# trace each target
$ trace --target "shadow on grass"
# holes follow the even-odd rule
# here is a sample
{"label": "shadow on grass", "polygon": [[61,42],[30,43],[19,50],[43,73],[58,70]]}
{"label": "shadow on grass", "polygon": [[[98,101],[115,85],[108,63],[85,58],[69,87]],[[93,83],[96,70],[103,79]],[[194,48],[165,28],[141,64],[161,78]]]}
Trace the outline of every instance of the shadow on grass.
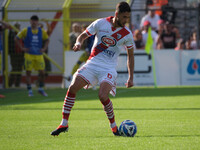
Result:
{"label": "shadow on grass", "polygon": [[[115,97],[111,99],[118,98],[124,98],[129,97],[131,100],[131,98],[150,97],[166,97],[187,96],[196,96],[200,95],[200,86],[195,86],[197,87],[170,87],[154,88],[150,87],[146,88],[140,87],[128,88],[130,89],[124,88],[118,88],[116,97]],[[3,105],[14,105],[21,104],[36,103],[40,103],[59,102],[57,101],[63,102],[67,89],[63,89],[57,88],[55,89],[47,89],[46,92],[47,92],[49,96],[48,97],[44,97],[38,94],[36,90],[33,91],[35,96],[31,97],[28,97],[27,90],[23,89],[15,89],[1,90],[0,93],[5,95],[7,97],[5,98],[0,99],[0,106]],[[78,93],[76,97],[76,101],[91,100],[98,100],[98,90],[94,90],[90,89],[86,90],[81,89]]]}
{"label": "shadow on grass", "polygon": [[171,138],[175,137],[173,138],[182,137],[200,137],[200,135],[149,135],[145,136],[135,136],[135,138],[140,138],[149,137],[147,138],[152,137],[173,137]]}

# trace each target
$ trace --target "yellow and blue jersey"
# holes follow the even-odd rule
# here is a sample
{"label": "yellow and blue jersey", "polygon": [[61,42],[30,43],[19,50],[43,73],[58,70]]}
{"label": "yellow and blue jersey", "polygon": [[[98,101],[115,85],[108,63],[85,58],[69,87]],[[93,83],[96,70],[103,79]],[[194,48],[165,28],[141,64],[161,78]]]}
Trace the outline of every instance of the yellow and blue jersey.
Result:
{"label": "yellow and blue jersey", "polygon": [[25,40],[24,41],[24,46],[29,49],[28,53],[34,55],[42,55],[42,53],[40,51],[42,47],[42,42],[48,39],[48,36],[44,29],[38,28],[35,30],[34,30],[30,27],[26,28],[25,27],[22,31],[17,34],[17,38]]}

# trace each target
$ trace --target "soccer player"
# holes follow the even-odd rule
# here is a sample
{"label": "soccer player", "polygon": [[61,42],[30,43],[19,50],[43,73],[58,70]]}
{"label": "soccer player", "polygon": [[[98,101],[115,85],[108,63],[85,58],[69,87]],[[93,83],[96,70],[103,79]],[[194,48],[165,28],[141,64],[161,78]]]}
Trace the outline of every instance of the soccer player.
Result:
{"label": "soccer player", "polygon": [[116,124],[115,119],[112,102],[109,98],[109,93],[115,96],[116,83],[117,71],[116,73],[117,59],[121,50],[125,46],[127,49],[127,56],[128,54],[127,64],[129,76],[126,84],[125,82],[126,87],[128,88],[133,86],[134,57],[134,43],[133,36],[131,32],[125,25],[130,19],[130,14],[131,10],[129,5],[125,2],[120,2],[116,7],[115,15],[113,18],[112,16],[105,18],[99,19],[93,22],[77,39],[73,48],[74,52],[79,51],[84,40],[90,36],[95,34],[95,39],[91,54],[87,62],[76,72],[70,85],[65,98],[62,112],[63,116],[61,123],[56,130],[55,130],[50,134],[54,136],[59,134],[68,130],[68,121],[71,110],[74,104],[76,95],[79,90],[84,87],[93,86],[97,83],[101,84],[100,85],[98,97],[103,105],[109,121],[111,129],[114,135],[119,136],[118,128]]}
{"label": "soccer player", "polygon": [[[27,82],[28,96],[33,96],[33,94],[31,84],[31,73],[32,69],[38,70],[40,75],[39,76],[39,80],[40,80],[38,92],[42,95],[45,96],[49,96],[45,92],[43,88],[44,84],[44,74],[45,64],[43,56],[43,54],[41,53],[45,52],[48,46],[49,41],[48,36],[44,29],[42,29],[39,27],[38,26],[39,20],[38,16],[34,15],[30,18],[30,22],[31,26],[23,29],[22,31],[18,33],[15,39],[18,44],[25,53],[25,60],[26,78]],[[18,41],[21,39],[25,40],[24,41],[24,46]],[[45,42],[44,44],[42,43]],[[41,46],[44,45],[43,47]]]}
{"label": "soccer player", "polygon": [[[8,23],[1,20],[0,21],[0,76],[1,76],[3,71],[2,68],[2,60],[3,46],[3,42],[2,35],[3,37],[3,32],[5,29],[9,29],[10,27],[10,25]],[[0,93],[0,98],[5,98],[5,96],[1,94]]]}

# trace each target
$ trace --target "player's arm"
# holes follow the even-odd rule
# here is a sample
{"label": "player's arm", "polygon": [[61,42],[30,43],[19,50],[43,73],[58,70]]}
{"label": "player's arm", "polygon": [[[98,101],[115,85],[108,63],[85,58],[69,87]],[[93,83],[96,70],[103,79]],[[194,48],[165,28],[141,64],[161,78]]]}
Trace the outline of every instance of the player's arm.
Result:
{"label": "player's arm", "polygon": [[73,47],[73,49],[75,52],[80,50],[81,46],[81,45],[85,39],[89,37],[87,33],[85,31],[81,33],[76,40],[76,42]]}
{"label": "player's arm", "polygon": [[3,29],[11,29],[11,28],[10,24],[4,21],[0,20],[0,24],[4,25],[3,26]]}
{"label": "player's arm", "polygon": [[99,19],[95,21],[89,25],[85,31],[80,34],[76,40],[76,44],[75,42],[73,49],[75,52],[80,50],[81,46],[81,45],[85,39],[91,36],[96,34],[99,28],[99,25],[98,25],[101,20],[102,19]]}
{"label": "player's arm", "polygon": [[125,84],[127,88],[134,86],[133,85],[133,80],[134,66],[134,48],[130,48],[132,49],[127,49],[127,57],[128,55],[127,64],[129,77],[126,84]]}
{"label": "player's arm", "polygon": [[42,41],[45,43],[41,50],[39,51],[44,52],[47,50],[49,42],[49,39]]}
{"label": "player's arm", "polygon": [[20,49],[24,52],[28,52],[30,50],[27,48],[23,47],[22,43],[19,41],[22,40],[18,37],[15,37],[14,41],[15,39],[15,42]]}
{"label": "player's arm", "polygon": [[22,51],[27,52],[29,51],[29,49],[24,47],[20,41],[20,40],[25,38],[27,33],[27,28],[25,28],[20,32],[19,32],[15,38],[15,41],[19,47]]}
{"label": "player's arm", "polygon": [[49,38],[47,33],[43,28],[42,30],[42,37],[44,44],[44,45],[40,51],[41,52],[45,52],[48,47],[49,42]]}

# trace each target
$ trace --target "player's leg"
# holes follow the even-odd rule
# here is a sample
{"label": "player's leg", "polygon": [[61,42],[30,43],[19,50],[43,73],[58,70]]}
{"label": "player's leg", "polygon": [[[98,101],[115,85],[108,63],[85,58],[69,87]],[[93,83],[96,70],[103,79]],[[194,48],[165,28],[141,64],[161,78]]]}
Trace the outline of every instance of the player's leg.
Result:
{"label": "player's leg", "polygon": [[57,129],[52,132],[51,135],[56,136],[54,135],[58,135],[62,132],[64,132],[68,130],[68,121],[70,114],[72,108],[75,102],[76,93],[82,88],[89,83],[85,81],[82,77],[78,76],[76,76],[75,80],[71,84],[67,92],[66,96],[64,100],[64,103],[62,113],[63,117],[61,122]]}
{"label": "player's leg", "polygon": [[77,92],[86,85],[88,84],[82,77],[78,76],[75,79],[75,80],[70,86],[68,90],[65,98],[62,112],[63,116],[63,122],[62,120],[61,125],[66,126],[67,124],[70,113],[71,110],[74,104],[76,95]]}
{"label": "player's leg", "polygon": [[44,90],[43,88],[44,86],[45,72],[44,70],[39,70],[38,78],[39,84],[38,93],[44,96],[48,96],[48,95]]}
{"label": "player's leg", "polygon": [[21,73],[16,75],[15,87],[20,87],[21,81],[21,77],[22,75],[21,74],[23,70],[24,60],[24,54],[23,53],[19,53],[17,57],[18,57],[17,70],[16,71]]}
{"label": "player's leg", "polygon": [[[12,69],[10,70],[13,72],[17,71],[14,69],[17,63],[16,58],[14,54],[10,54],[10,58],[11,66]],[[10,73],[9,80],[9,87],[13,87],[12,86],[14,83],[16,79],[15,78],[16,75],[12,73],[11,75]]]}
{"label": "player's leg", "polygon": [[99,94],[99,98],[104,107],[104,111],[105,111],[110,123],[110,126],[112,131],[115,135],[119,135],[116,123],[115,122],[115,118],[113,108],[112,102],[109,98],[109,94],[112,89],[112,86],[107,82],[102,82],[100,85]]}
{"label": "player's leg", "polygon": [[33,94],[31,84],[31,73],[33,66],[33,59],[31,55],[26,53],[24,57],[25,57],[25,65],[26,75],[26,79],[28,94],[29,96],[33,96]]}
{"label": "player's leg", "polygon": [[49,60],[50,59],[45,58],[45,78],[47,78],[49,73],[47,73],[51,71],[51,64]]}
{"label": "player's leg", "polygon": [[29,97],[33,96],[32,88],[31,83],[31,71],[28,71],[27,69],[26,74],[26,80],[28,93],[28,96],[31,96]]}
{"label": "player's leg", "polygon": [[48,96],[46,92],[45,92],[43,88],[44,86],[45,73],[44,68],[45,70],[45,63],[43,55],[37,55],[39,56],[35,56],[35,65],[34,67],[36,71],[37,69],[39,73],[38,76],[39,84],[38,93],[39,93],[44,96]]}

